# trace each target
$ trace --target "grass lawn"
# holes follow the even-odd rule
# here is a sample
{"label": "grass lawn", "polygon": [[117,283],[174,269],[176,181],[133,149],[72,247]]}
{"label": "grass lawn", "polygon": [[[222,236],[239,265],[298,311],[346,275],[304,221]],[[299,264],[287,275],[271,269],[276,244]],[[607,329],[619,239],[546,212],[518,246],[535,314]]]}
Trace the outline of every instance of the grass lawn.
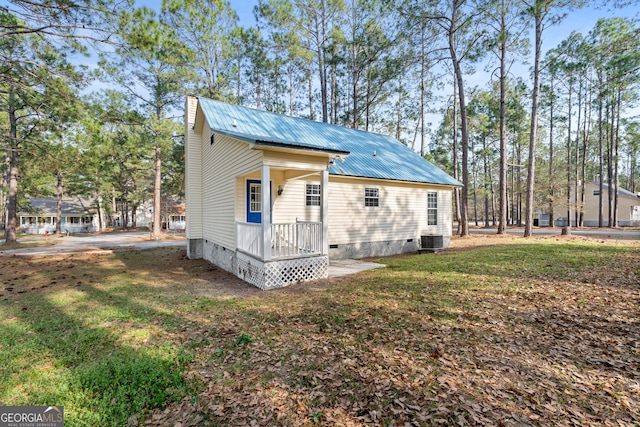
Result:
{"label": "grass lawn", "polygon": [[452,250],[437,254],[398,256],[381,260],[388,268],[263,293],[205,262],[185,260],[184,250],[171,248],[100,255],[80,254],[52,258],[0,257],[0,405],[64,405],[66,426],[187,425],[405,425],[640,425],[640,245],[636,242],[605,242],[574,238],[523,238],[484,236],[454,240]]}

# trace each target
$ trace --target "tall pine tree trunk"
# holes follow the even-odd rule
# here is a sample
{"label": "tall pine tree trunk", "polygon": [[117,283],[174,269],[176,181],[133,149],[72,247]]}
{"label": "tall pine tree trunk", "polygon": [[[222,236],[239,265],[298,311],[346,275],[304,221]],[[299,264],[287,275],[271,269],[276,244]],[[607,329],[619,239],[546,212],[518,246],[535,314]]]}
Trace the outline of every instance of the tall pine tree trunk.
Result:
{"label": "tall pine tree trunk", "polygon": [[61,234],[61,227],[62,209],[63,187],[63,178],[62,171],[58,169],[57,174],[57,183],[56,187],[57,193],[56,219],[56,234]]}
{"label": "tall pine tree trunk", "polygon": [[567,144],[567,171],[566,175],[567,191],[567,215],[566,234],[570,234],[571,226],[571,173],[572,169],[571,164],[571,128],[572,106],[572,94],[573,88],[572,83],[572,77],[570,77],[569,87],[568,102],[568,122],[567,129],[568,127]]}
{"label": "tall pine tree trunk", "polygon": [[326,63],[324,55],[325,32],[326,32],[325,28],[326,22],[325,0],[320,0],[320,18],[316,17],[316,30],[318,37],[317,51],[319,71],[321,95],[322,111],[322,122],[327,123],[328,121],[328,100],[327,77]]}
{"label": "tall pine tree trunk", "polygon": [[454,3],[448,37],[449,45],[449,50],[451,57],[458,88],[458,96],[460,107],[461,131],[462,169],[462,188],[460,200],[461,213],[460,217],[461,227],[460,236],[465,237],[469,235],[468,214],[468,190],[469,186],[468,159],[469,144],[465,94],[464,87],[464,83],[460,61],[457,55],[456,46],[454,38],[454,30],[457,24],[457,8]]}
{"label": "tall pine tree trunk", "polygon": [[[426,79],[425,70],[426,65],[425,62],[425,39],[424,37],[425,25],[423,21],[421,31],[421,47],[420,70],[420,107],[421,136],[420,153],[421,157],[424,157],[425,153],[425,77]],[[455,85],[454,87],[454,118],[455,114]],[[454,136],[456,131],[454,127]],[[455,117],[454,119],[454,125],[455,123]]]}
{"label": "tall pine tree trunk", "polygon": [[[162,169],[162,153],[161,140],[156,140],[154,155],[155,153],[154,170],[154,179],[153,202],[154,211],[153,216],[152,239],[160,239],[162,231],[161,225],[161,191]],[[158,122],[162,119],[163,112],[161,107],[157,106],[155,112]],[[156,134],[156,138],[160,138],[158,134]]]}
{"label": "tall pine tree trunk", "polygon": [[330,122],[337,125],[338,109],[338,84],[337,65],[335,59],[335,47],[333,47],[331,67],[331,118]]}
{"label": "tall pine tree trunk", "polygon": [[608,128],[607,143],[607,169],[608,201],[608,227],[614,226],[613,211],[613,164],[614,128],[614,118],[615,116],[613,99],[609,99],[609,108],[607,109],[610,121]]}
{"label": "tall pine tree trunk", "polygon": [[7,148],[4,153],[4,163],[3,168],[5,172],[2,176],[0,180],[0,190],[1,216],[0,222],[4,227],[7,223],[7,197],[8,195],[6,189],[10,180],[9,172],[10,170],[10,150]]}
{"label": "tall pine tree trunk", "polygon": [[15,107],[15,96],[13,92],[13,88],[10,88],[8,100],[8,111],[10,127],[9,156],[9,191],[7,205],[7,219],[5,231],[5,242],[8,243],[16,242],[17,226],[17,202],[18,190],[19,168],[19,158],[17,132],[17,119]]}
{"label": "tall pine tree trunk", "polygon": [[161,169],[162,165],[162,156],[160,143],[157,141],[155,148],[155,160],[154,193],[154,197],[153,204],[154,208],[153,217],[152,239],[156,239],[160,238],[162,230],[161,229],[161,181],[162,173]]}
{"label": "tall pine tree trunk", "polygon": [[592,102],[591,95],[591,90],[588,90],[588,98],[584,105],[583,133],[582,138],[582,155],[580,161],[581,165],[580,205],[581,207],[579,219],[579,225],[580,227],[584,226],[585,190],[587,177],[586,176],[587,150],[587,145],[589,137],[589,132],[591,125],[591,111],[590,106]]}
{"label": "tall pine tree trunk", "polygon": [[[603,227],[603,180],[604,176],[603,141],[603,106],[602,93],[599,93],[598,98],[598,145],[599,161],[598,159],[599,167],[599,180],[598,209],[598,227]],[[601,70],[598,71],[600,86],[602,83]]]}
{"label": "tall pine tree trunk", "polygon": [[395,138],[400,141],[401,133],[402,112],[403,98],[402,93],[403,89],[402,84],[402,76],[399,76],[398,87],[398,97],[397,104],[396,119],[396,123]]}
{"label": "tall pine tree trunk", "polygon": [[238,70],[237,78],[236,97],[236,101],[235,101],[237,105],[241,105],[242,104],[241,99],[241,84],[242,80],[241,79],[242,73],[241,60],[239,59],[237,64]]}
{"label": "tall pine tree trunk", "polygon": [[484,219],[484,228],[489,228],[489,184],[491,179],[491,175],[488,166],[486,135],[483,138],[483,156],[484,182],[485,198],[484,202],[485,206]]}
{"label": "tall pine tree trunk", "polygon": [[289,115],[294,117],[295,113],[294,103],[295,104],[294,92],[293,67],[291,63],[290,62],[289,70],[288,75],[289,73]]}
{"label": "tall pine tree trunk", "polygon": [[[458,144],[457,115],[457,81],[454,74],[454,84],[452,122],[453,136],[452,134],[453,144],[453,175],[454,179],[459,180]],[[456,234],[461,234],[462,228],[460,198],[461,192],[459,187],[455,187],[454,190],[455,212],[455,217],[457,224],[457,229]],[[424,117],[421,122],[424,123]]]}
{"label": "tall pine tree trunk", "polygon": [[[308,68],[308,85],[309,119],[311,120],[315,120],[314,114],[313,103],[313,69],[312,71],[313,65],[313,61],[309,59]],[[311,45],[309,41],[308,49],[311,51]]]}
{"label": "tall pine tree trunk", "polygon": [[98,217],[98,231],[102,231],[104,228],[104,215],[102,203],[102,197],[99,195],[97,195],[96,200],[97,211]]}
{"label": "tall pine tree trunk", "polygon": [[474,219],[475,224],[476,228],[479,225],[478,220],[478,212],[477,208],[478,204],[477,195],[477,181],[478,177],[477,164],[477,159],[472,163],[473,169],[472,173],[473,177],[473,187]]}
{"label": "tall pine tree trunk", "polygon": [[534,72],[534,82],[532,99],[531,122],[528,163],[527,176],[526,205],[524,238],[532,236],[533,218],[533,211],[535,178],[535,149],[537,140],[538,126],[538,110],[540,87],[540,67],[543,25],[540,12],[535,13],[535,49]]}
{"label": "tall pine tree trunk", "polygon": [[[500,75],[500,110],[499,114],[500,152],[500,168],[499,185],[500,189],[499,202],[499,220],[497,234],[505,234],[507,226],[507,155],[506,120],[506,81],[507,77],[506,62],[506,40],[501,40]],[[505,26],[505,6],[503,0],[501,15],[501,29],[504,30]]]}
{"label": "tall pine tree trunk", "polygon": [[581,76],[578,91],[578,112],[576,128],[576,137],[575,144],[574,163],[575,167],[574,172],[574,207],[575,205],[574,214],[574,223],[578,228],[579,224],[579,214],[582,208],[579,204],[580,180],[579,174],[580,142],[580,133],[581,125],[583,120],[582,116],[582,96],[583,82]]}
{"label": "tall pine tree trunk", "polygon": [[549,169],[548,173],[549,179],[549,193],[548,197],[549,215],[549,226],[555,229],[554,218],[555,187],[554,174],[554,144],[553,140],[554,136],[554,90],[553,73],[551,76],[551,91],[549,127]]}
{"label": "tall pine tree trunk", "polygon": [[613,226],[618,228],[618,199],[619,177],[618,167],[619,159],[619,144],[620,136],[619,138],[620,122],[621,98],[622,96],[620,88],[618,88],[616,104],[616,119],[615,136],[614,159],[614,203]]}

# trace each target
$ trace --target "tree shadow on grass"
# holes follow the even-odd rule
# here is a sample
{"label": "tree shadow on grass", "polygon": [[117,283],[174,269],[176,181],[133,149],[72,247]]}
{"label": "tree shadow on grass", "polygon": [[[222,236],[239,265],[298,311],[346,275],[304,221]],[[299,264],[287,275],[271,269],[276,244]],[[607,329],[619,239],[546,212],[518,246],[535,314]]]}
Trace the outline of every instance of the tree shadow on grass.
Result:
{"label": "tree shadow on grass", "polygon": [[[66,304],[51,294],[30,296],[38,312],[22,311],[20,305],[6,305],[15,319],[11,340],[24,335],[35,342],[13,359],[18,359],[37,349],[56,366],[65,366],[67,391],[52,390],[45,398],[65,396],[69,408],[81,408],[72,424],[118,425],[130,415],[157,406],[154,413],[162,416],[153,423],[165,426],[164,405],[176,417],[182,406],[170,402],[180,397],[185,382],[173,382],[173,373],[183,370],[184,347],[192,348],[205,384],[196,409],[202,420],[233,424],[257,420],[260,425],[326,422],[335,419],[356,424],[384,420],[396,424],[413,421],[427,425],[439,418],[451,424],[463,417],[469,423],[496,424],[519,417],[521,423],[535,424],[535,415],[547,423],[570,418],[567,408],[582,404],[571,396],[583,392],[580,387],[594,387],[587,395],[596,405],[607,403],[614,409],[601,413],[623,418],[624,407],[612,397],[601,396],[596,382],[574,383],[568,380],[573,373],[605,372],[595,380],[622,376],[626,384],[634,380],[632,372],[601,364],[590,351],[556,351],[583,344],[603,353],[608,345],[619,342],[627,331],[637,334],[637,324],[623,323],[615,309],[610,314],[610,328],[604,328],[596,341],[576,333],[586,323],[594,323],[592,331],[602,327],[594,314],[562,311],[569,297],[537,301],[514,287],[506,293],[499,287],[472,285],[479,289],[477,298],[465,302],[473,291],[462,282],[463,274],[444,284],[429,275],[446,272],[446,265],[426,265],[422,271],[384,273],[368,272],[319,292],[291,289],[256,294],[247,304],[222,303],[213,298],[195,302],[168,296],[167,286],[185,278],[178,274],[162,287],[141,285],[136,277],[153,273],[152,264],[137,265],[130,254],[117,255],[124,265],[97,272],[107,277],[122,271],[132,273],[130,282],[117,286],[82,285],[84,296]],[[111,311],[96,323],[81,314],[96,307]],[[142,344],[130,335],[151,324],[149,342]],[[472,268],[504,278],[519,274],[511,270],[495,273],[478,264]],[[638,360],[631,346],[619,355],[632,364]],[[153,332],[176,334],[167,340],[153,338]],[[240,332],[253,339],[236,342]],[[612,383],[612,393],[623,391],[619,384]],[[586,412],[587,419],[596,423],[594,412]],[[170,390],[163,402],[158,390]],[[137,401],[123,408],[119,406],[123,400]],[[194,329],[184,338],[180,331]],[[565,405],[552,399],[565,398]],[[435,292],[423,292],[437,285]],[[120,391],[110,395],[109,388]]]}
{"label": "tree shadow on grass", "polygon": [[[169,311],[162,311],[150,304],[146,304],[136,301],[136,294],[151,295],[158,289],[139,285],[109,288],[108,282],[115,269],[94,267],[94,274],[102,278],[106,284],[99,287],[92,284],[53,286],[43,291],[17,295],[3,303],[5,312],[3,329],[0,334],[6,346],[0,347],[3,362],[1,400],[13,404],[64,405],[67,425],[125,425],[130,416],[159,407],[182,398],[188,390],[182,372],[193,356],[181,343],[176,331],[182,327],[188,327],[192,322]],[[39,260],[28,260],[37,269]]]}

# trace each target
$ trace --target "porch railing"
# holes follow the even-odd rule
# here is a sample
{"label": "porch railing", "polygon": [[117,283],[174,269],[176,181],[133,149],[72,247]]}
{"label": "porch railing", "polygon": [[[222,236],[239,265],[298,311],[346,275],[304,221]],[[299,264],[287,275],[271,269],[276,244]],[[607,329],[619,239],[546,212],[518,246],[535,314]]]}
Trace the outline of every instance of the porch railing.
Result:
{"label": "porch railing", "polygon": [[279,258],[294,257],[316,255],[321,254],[322,246],[322,223],[318,222],[298,222],[294,223],[280,223],[272,224],[272,258]]}
{"label": "porch railing", "polygon": [[[271,224],[271,258],[276,259],[320,255],[322,251],[322,223],[318,222],[297,222],[295,223],[279,223]],[[262,245],[262,226],[259,224],[236,222],[237,248],[242,251],[260,259],[264,259],[264,253]]]}
{"label": "porch railing", "polygon": [[263,258],[262,237],[262,224],[236,222],[237,248],[249,254],[257,257],[261,260]]}

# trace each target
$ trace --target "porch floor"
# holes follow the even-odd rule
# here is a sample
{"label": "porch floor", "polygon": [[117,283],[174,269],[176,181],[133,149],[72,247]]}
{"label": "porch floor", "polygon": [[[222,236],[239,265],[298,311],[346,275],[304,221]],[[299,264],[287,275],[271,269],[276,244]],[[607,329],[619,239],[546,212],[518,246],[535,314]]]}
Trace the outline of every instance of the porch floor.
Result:
{"label": "porch floor", "polygon": [[345,276],[372,269],[386,267],[386,265],[372,262],[363,261],[352,259],[331,260],[330,258],[328,272],[330,278]]}

